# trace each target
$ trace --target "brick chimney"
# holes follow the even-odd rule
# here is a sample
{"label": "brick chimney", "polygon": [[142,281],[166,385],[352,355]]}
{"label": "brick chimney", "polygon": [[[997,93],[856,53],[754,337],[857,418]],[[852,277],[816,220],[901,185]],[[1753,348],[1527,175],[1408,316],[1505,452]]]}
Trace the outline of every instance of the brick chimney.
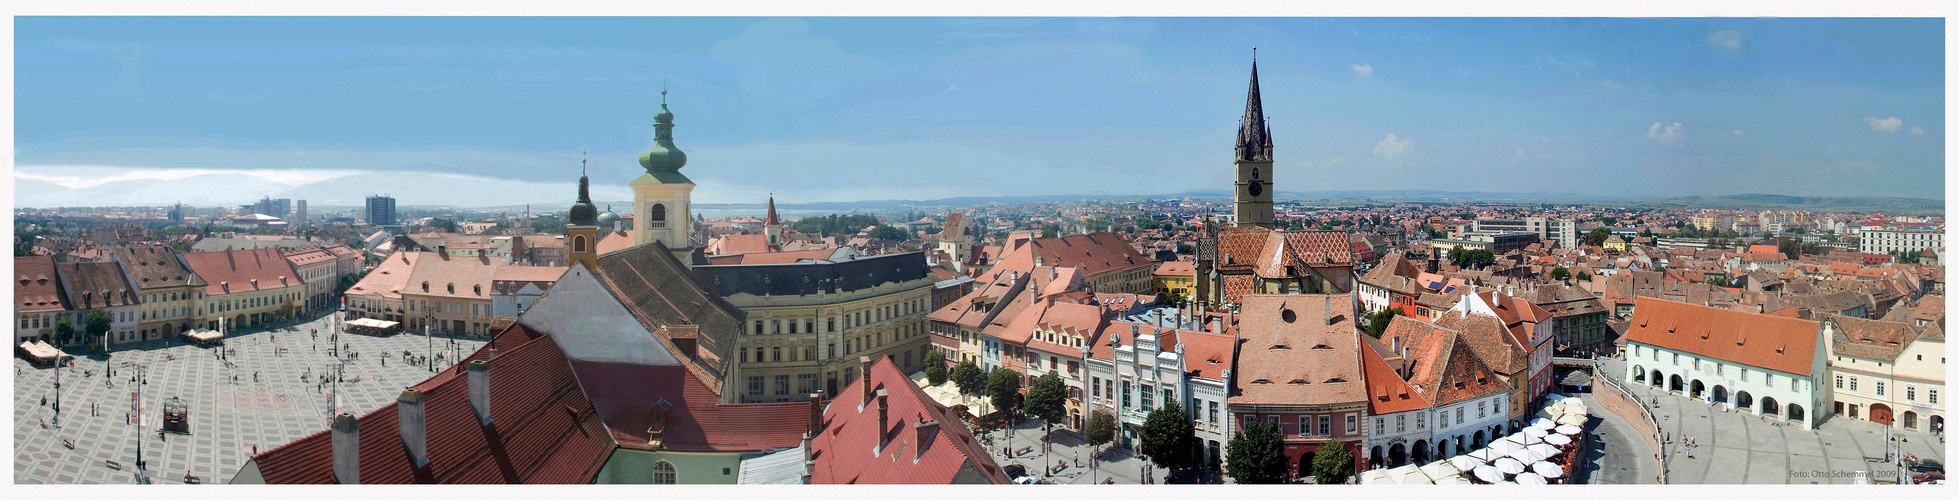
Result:
{"label": "brick chimney", "polygon": [[340,484],[359,484],[358,465],[358,422],[351,414],[342,413],[335,416],[331,428],[332,464],[334,476]]}
{"label": "brick chimney", "polygon": [[813,434],[821,431],[823,426],[822,422],[823,418],[823,407],[820,393],[813,393],[809,395],[809,420],[807,424],[807,433]]}
{"label": "brick chimney", "polygon": [[879,434],[878,455],[881,455],[881,451],[887,447],[891,436],[891,430],[888,419],[889,415],[888,406],[888,392],[883,389],[877,389],[876,395],[879,424],[878,430]]}
{"label": "brick chimney", "polygon": [[872,383],[869,379],[869,374],[873,365],[872,359],[868,356],[860,356],[861,375],[863,382],[861,385],[862,399],[860,403],[860,411],[871,402],[873,395]]}
{"label": "brick chimney", "polygon": [[427,453],[426,440],[426,417],[425,396],[421,391],[411,388],[402,392],[397,401],[397,411],[399,418],[399,434],[416,467],[426,466],[430,460]]}
{"label": "brick chimney", "polygon": [[471,406],[479,418],[480,423],[487,425],[492,422],[489,389],[490,377],[490,367],[489,362],[481,360],[471,362],[468,366],[468,399]]}
{"label": "brick chimney", "polygon": [[914,447],[916,451],[914,461],[921,459],[932,442],[940,428],[940,424],[935,420],[930,421],[921,421],[913,426],[915,433],[915,440]]}

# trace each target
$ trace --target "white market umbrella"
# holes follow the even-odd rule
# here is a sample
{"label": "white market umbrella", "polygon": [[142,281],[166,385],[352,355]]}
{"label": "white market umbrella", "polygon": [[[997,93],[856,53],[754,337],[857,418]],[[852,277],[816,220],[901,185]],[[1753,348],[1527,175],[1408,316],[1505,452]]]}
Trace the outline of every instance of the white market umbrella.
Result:
{"label": "white market umbrella", "polygon": [[1528,447],[1521,447],[1511,451],[1504,456],[1515,459],[1526,464],[1537,460],[1538,458],[1531,453]]}
{"label": "white market umbrella", "polygon": [[1521,434],[1512,434],[1506,436],[1499,441],[1502,442],[1513,443],[1517,445],[1526,445],[1530,444],[1527,437]]}
{"label": "white market umbrella", "polygon": [[1558,419],[1558,423],[1568,425],[1581,426],[1586,423],[1587,417],[1581,414],[1568,414]]}
{"label": "white market umbrella", "polygon": [[1504,474],[1517,474],[1526,470],[1524,463],[1512,457],[1504,457],[1493,462],[1491,465]]}
{"label": "white market umbrella", "polygon": [[1544,443],[1543,442],[1542,438],[1534,435],[1519,433],[1518,437],[1525,446]]}
{"label": "white market umbrella", "polygon": [[1545,395],[1545,402],[1561,402],[1569,398],[1569,397],[1561,394],[1555,393],[1550,393]]}
{"label": "white market umbrella", "polygon": [[1533,473],[1526,472],[1517,475],[1515,479],[1518,484],[1533,485],[1543,485],[1548,484],[1545,478]]}
{"label": "white market umbrella", "polygon": [[1477,466],[1472,473],[1480,480],[1486,483],[1497,483],[1504,480],[1503,473],[1494,467],[1489,465]]}
{"label": "white market umbrella", "polygon": [[1360,477],[1360,484],[1394,484],[1387,473],[1385,469],[1373,469],[1364,472]]}
{"label": "white market umbrella", "polygon": [[1533,426],[1525,428],[1522,433],[1532,438],[1540,439],[1548,435],[1549,433],[1548,429]]}
{"label": "white market umbrella", "polygon": [[1555,455],[1563,451],[1547,443],[1538,443],[1527,447],[1532,451],[1542,453],[1549,455]]}
{"label": "white market umbrella", "polygon": [[1388,476],[1397,484],[1433,484],[1433,480],[1421,471],[1419,467],[1413,464],[1410,464],[1394,468],[1387,471]]}
{"label": "white market umbrella", "polygon": [[1459,475],[1451,475],[1443,477],[1436,478],[1436,484],[1441,485],[1474,484]]}
{"label": "white market umbrella", "polygon": [[1572,443],[1572,439],[1566,435],[1558,434],[1555,434],[1544,437],[1546,443],[1557,446],[1567,446]]}
{"label": "white market umbrella", "polygon": [[1471,457],[1479,461],[1487,463],[1504,454],[1490,448],[1480,448],[1465,455]]}
{"label": "white market umbrella", "polygon": [[1430,479],[1438,483],[1445,477],[1459,475],[1462,471],[1449,461],[1443,460],[1439,460],[1423,466],[1420,468],[1422,473]]}
{"label": "white market umbrella", "polygon": [[1476,466],[1485,465],[1487,461],[1476,458],[1470,455],[1461,455],[1450,458],[1448,461],[1453,466],[1459,470],[1464,471],[1472,471]]}
{"label": "white market umbrella", "polygon": [[1561,406],[1563,414],[1575,414],[1584,415],[1588,414],[1588,407],[1581,404],[1569,404]]}
{"label": "white market umbrella", "polygon": [[1538,418],[1533,420],[1528,428],[1533,429],[1548,430],[1554,428],[1557,424],[1549,418]]}
{"label": "white market umbrella", "polygon": [[1546,478],[1556,478],[1563,477],[1564,471],[1556,464],[1549,462],[1538,462],[1532,465],[1532,472]]}
{"label": "white market umbrella", "polygon": [[1580,433],[1583,431],[1582,427],[1575,425],[1561,425],[1555,428],[1556,433],[1557,432],[1564,435],[1575,435]]}
{"label": "white market umbrella", "polygon": [[1584,401],[1580,398],[1574,397],[1566,397],[1562,402],[1568,405],[1584,405]]}

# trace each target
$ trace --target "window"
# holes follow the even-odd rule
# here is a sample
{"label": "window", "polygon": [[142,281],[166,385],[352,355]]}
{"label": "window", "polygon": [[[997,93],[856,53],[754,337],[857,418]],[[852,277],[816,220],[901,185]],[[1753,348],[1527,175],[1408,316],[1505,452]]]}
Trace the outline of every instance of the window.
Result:
{"label": "window", "polygon": [[1485,410],[1486,406],[1486,402],[1478,402],[1478,418],[1480,419],[1486,416]]}
{"label": "window", "polygon": [[827,320],[827,332],[836,332],[836,320],[834,317]]}
{"label": "window", "polygon": [[1329,415],[1321,415],[1319,418],[1319,428],[1318,430],[1320,435],[1331,435],[1331,420]]}
{"label": "window", "polygon": [[1905,396],[1906,401],[1916,401],[1915,396],[1916,392],[1915,390],[1915,386],[1907,385]]}
{"label": "window", "polygon": [[1357,417],[1354,415],[1347,415],[1346,418],[1345,432],[1348,434],[1353,434],[1357,432]]}
{"label": "window", "polygon": [[1843,375],[1836,375],[1834,380],[1835,382],[1835,388],[1840,389],[1845,388],[1845,380]]}
{"label": "window", "polygon": [[1791,391],[1801,391],[1800,384],[1800,379],[1790,378],[1791,385]]}
{"label": "window", "polygon": [[1102,398],[1102,383],[1100,377],[1092,377],[1092,386],[1091,393],[1094,398]]}
{"label": "window", "polygon": [[1376,417],[1376,434],[1387,434],[1384,418]]}
{"label": "window", "polygon": [[816,347],[812,345],[804,346],[802,359],[806,361],[816,359]]}
{"label": "window", "polygon": [[1849,384],[1848,389],[1853,392],[1858,391],[1858,379],[1855,376],[1849,377]]}
{"label": "window", "polygon": [[740,349],[740,362],[744,363],[748,363],[748,357],[746,349]]}
{"label": "window", "polygon": [[653,484],[677,484],[677,472],[675,467],[669,462],[663,460],[656,463],[653,467]]}
{"label": "window", "polygon": [[1744,382],[1748,380],[1748,370],[1745,368],[1740,368],[1740,380]]}
{"label": "window", "polygon": [[1210,401],[1208,404],[1208,422],[1215,424],[1218,422],[1219,408],[1218,402],[1214,401]]}
{"label": "window", "polygon": [[782,362],[782,348],[778,346],[771,348],[772,352],[772,356],[771,361],[778,362]]}
{"label": "window", "polygon": [[1416,425],[1417,430],[1425,429],[1425,414],[1421,413],[1417,413],[1416,415],[1417,427]]}
{"label": "window", "polygon": [[810,394],[815,392],[816,374],[808,373],[797,375],[797,389],[799,394]]}
{"label": "window", "polygon": [[764,348],[760,347],[756,347],[754,350],[754,358],[756,362],[762,362],[765,360],[764,355]]}
{"label": "window", "polygon": [[1877,396],[1885,396],[1886,383],[1882,381],[1877,381],[1875,384],[1875,392]]}
{"label": "window", "polygon": [[749,396],[761,396],[763,393],[763,377],[759,376],[749,376]]}
{"label": "window", "polygon": [[1299,434],[1303,436],[1311,435],[1311,431],[1310,416],[1298,416]]}
{"label": "window", "polygon": [[786,375],[776,375],[774,376],[776,395],[787,395],[789,388],[789,377]]}
{"label": "window", "polygon": [[1145,412],[1151,411],[1153,407],[1154,396],[1153,391],[1149,391],[1146,387],[1138,391],[1140,394],[1140,409]]}
{"label": "window", "polygon": [[1406,414],[1402,415],[1397,415],[1397,419],[1396,432],[1405,432],[1406,426]]}
{"label": "window", "polygon": [[1927,397],[1928,395],[1927,402],[1929,404],[1938,404],[1938,389],[1932,388],[1928,388]]}
{"label": "window", "polygon": [[[1250,425],[1256,422],[1256,417],[1251,415],[1245,415],[1244,418],[1244,427],[1249,428]],[[1241,431],[1244,429],[1240,429]]]}
{"label": "window", "polygon": [[1129,408],[1131,404],[1131,400],[1130,396],[1131,392],[1131,381],[1127,380],[1123,380],[1122,383],[1121,402],[1121,407],[1125,409]]}
{"label": "window", "polygon": [[1466,409],[1465,407],[1458,407],[1456,414],[1456,424],[1461,425],[1465,420],[1464,418]]}
{"label": "window", "polygon": [[773,334],[782,334],[782,323],[780,320],[770,321],[772,335]]}
{"label": "window", "polygon": [[[1280,417],[1276,415],[1268,416],[1268,423],[1278,434],[1284,434],[1284,431],[1280,423]],[[1303,429],[1300,429],[1302,433],[1307,432]],[[1304,422],[1302,418],[1302,424]]]}

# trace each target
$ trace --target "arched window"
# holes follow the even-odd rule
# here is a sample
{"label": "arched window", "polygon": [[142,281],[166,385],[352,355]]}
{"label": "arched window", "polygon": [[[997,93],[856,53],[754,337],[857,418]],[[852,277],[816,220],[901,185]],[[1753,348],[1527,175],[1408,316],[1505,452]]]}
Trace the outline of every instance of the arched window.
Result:
{"label": "arched window", "polygon": [[677,484],[677,471],[672,463],[662,460],[653,465],[653,484]]}
{"label": "arched window", "polygon": [[573,252],[578,253],[582,253],[586,252],[586,238],[582,235],[578,235],[573,238]]}
{"label": "arched window", "polygon": [[653,221],[666,221],[666,208],[664,204],[656,203],[651,207],[649,217]]}

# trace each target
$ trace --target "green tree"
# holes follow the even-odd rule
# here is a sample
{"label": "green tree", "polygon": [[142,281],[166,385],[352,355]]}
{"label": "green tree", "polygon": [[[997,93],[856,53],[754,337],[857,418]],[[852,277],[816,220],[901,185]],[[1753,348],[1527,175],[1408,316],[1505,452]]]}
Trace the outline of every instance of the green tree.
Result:
{"label": "green tree", "polygon": [[1570,272],[1566,267],[1560,266],[1553,269],[1550,276],[1555,280],[1562,281],[1569,279],[1572,276]]}
{"label": "green tree", "polygon": [[1479,269],[1495,263],[1495,255],[1490,250],[1480,249],[1476,249],[1463,252],[1462,261],[1456,263],[1465,269]]}
{"label": "green tree", "polygon": [[1187,297],[1185,297],[1181,289],[1172,289],[1158,295],[1157,301],[1159,305],[1166,307],[1180,307],[1187,302]]}
{"label": "green tree", "polygon": [[1246,425],[1234,435],[1226,447],[1226,472],[1237,484],[1277,484],[1282,482],[1290,466],[1284,451],[1284,445],[1278,431],[1268,423],[1255,421]]}
{"label": "green tree", "polygon": [[1014,415],[1021,405],[1022,395],[1018,393],[1022,386],[1019,374],[1002,367],[993,370],[987,377],[986,388],[995,408],[999,410],[1004,417]]}
{"label": "green tree", "polygon": [[110,316],[106,310],[97,308],[90,310],[85,314],[84,323],[84,329],[90,341],[101,339],[103,335],[110,331],[112,325]]}
{"label": "green tree", "polygon": [[1585,281],[1587,282],[1592,281],[1593,276],[1586,272],[1580,271],[1577,277],[1578,281]]}
{"label": "green tree", "polygon": [[1043,419],[1044,433],[1051,437],[1051,429],[1053,422],[1066,418],[1066,411],[1067,386],[1056,371],[1051,370],[1036,379],[1028,390],[1026,397],[1026,413],[1033,416]]}
{"label": "green tree", "polygon": [[426,226],[435,229],[441,229],[447,231],[454,231],[456,227],[455,221],[451,220],[449,218],[432,218]]}
{"label": "green tree", "polygon": [[1192,420],[1176,401],[1170,401],[1148,414],[1141,430],[1139,451],[1147,455],[1157,467],[1174,470],[1195,466],[1194,453],[1198,449]]}
{"label": "green tree", "polygon": [[1354,456],[1346,447],[1343,441],[1337,439],[1321,446],[1313,461],[1313,469],[1316,481],[1320,484],[1336,484],[1345,483],[1353,473],[1354,467]]}
{"label": "green tree", "polygon": [[1728,286],[1728,277],[1722,275],[1709,273],[1707,276],[1707,284],[1717,286]]}
{"label": "green tree", "polygon": [[555,217],[544,217],[533,220],[531,224],[532,229],[541,234],[564,234],[566,222]]}
{"label": "green tree", "polygon": [[956,364],[951,374],[953,381],[962,395],[979,393],[985,386],[986,376],[974,362],[970,360],[963,360]]}
{"label": "green tree", "polygon": [[1601,227],[1587,233],[1583,237],[1584,244],[1590,246],[1598,246],[1603,244],[1611,235],[1609,228]]}
{"label": "green tree", "polygon": [[1109,410],[1098,408],[1091,411],[1083,431],[1085,437],[1091,446],[1100,446],[1112,442],[1115,436],[1117,425],[1115,415]]}
{"label": "green tree", "polygon": [[930,384],[934,386],[940,385],[946,382],[949,378],[949,373],[946,364],[946,358],[942,351],[936,349],[932,349],[926,354],[924,359],[925,367],[924,371]]}
{"label": "green tree", "polygon": [[1407,314],[1403,309],[1396,307],[1387,307],[1367,315],[1368,325],[1365,332],[1370,336],[1378,339],[1384,334],[1385,330],[1391,323],[1395,316],[1403,316]]}
{"label": "green tree", "polygon": [[75,335],[76,331],[72,322],[67,315],[58,317],[55,329],[55,339],[58,345],[66,345],[70,343]]}
{"label": "green tree", "polygon": [[1178,244],[1175,249],[1176,253],[1181,254],[1193,254],[1195,251],[1195,246],[1188,244]]}
{"label": "green tree", "polygon": [[1051,224],[1043,226],[1042,230],[1042,238],[1052,238],[1058,236],[1058,230],[1056,226]]}
{"label": "green tree", "polygon": [[910,239],[907,231],[901,230],[891,226],[879,224],[872,228],[868,235],[871,238],[876,239],[900,242]]}

